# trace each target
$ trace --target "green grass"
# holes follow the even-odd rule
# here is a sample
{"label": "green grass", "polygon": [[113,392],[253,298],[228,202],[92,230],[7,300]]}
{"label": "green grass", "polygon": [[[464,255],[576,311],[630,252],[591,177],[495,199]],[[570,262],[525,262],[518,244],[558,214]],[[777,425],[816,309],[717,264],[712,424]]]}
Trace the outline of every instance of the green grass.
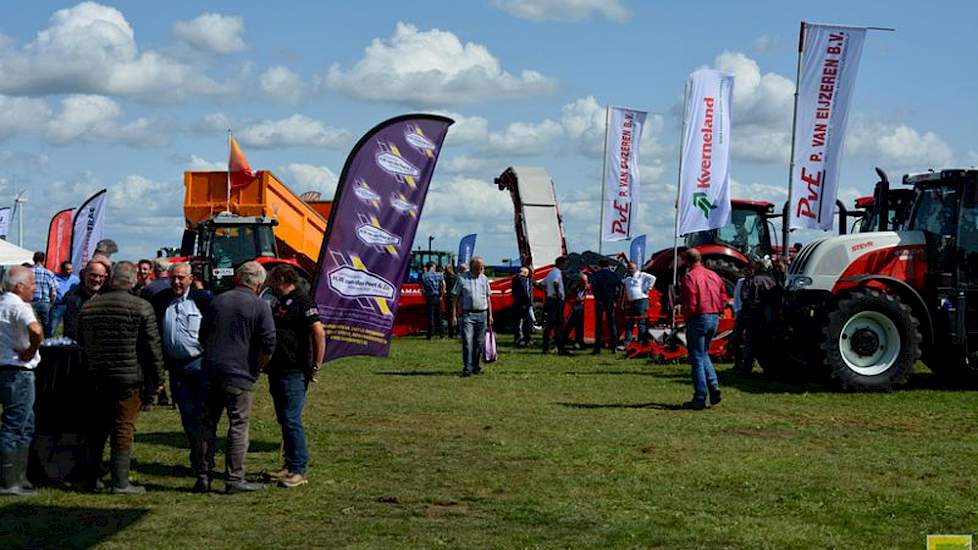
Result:
{"label": "green grass", "polygon": [[[924,548],[927,533],[975,533],[978,529],[978,393],[937,388],[927,373],[915,376],[908,389],[890,394],[840,394],[818,387],[781,385],[758,378],[739,381],[720,372],[725,402],[705,413],[669,410],[691,395],[687,366],[656,366],[606,355],[565,358],[506,348],[485,375],[461,380],[458,343],[407,338],[395,341],[390,359],[357,358],[330,363],[312,388],[305,416],[311,451],[310,485],[294,490],[271,488],[255,495],[193,495],[177,413],[163,408],[144,413],[138,421],[135,474],[151,491],[142,497],[119,497],[44,488],[36,499],[0,501],[0,545],[202,548],[279,547],[426,548],[517,547],[768,548]],[[247,469],[253,473],[277,468],[279,434],[264,382],[256,392]]]}

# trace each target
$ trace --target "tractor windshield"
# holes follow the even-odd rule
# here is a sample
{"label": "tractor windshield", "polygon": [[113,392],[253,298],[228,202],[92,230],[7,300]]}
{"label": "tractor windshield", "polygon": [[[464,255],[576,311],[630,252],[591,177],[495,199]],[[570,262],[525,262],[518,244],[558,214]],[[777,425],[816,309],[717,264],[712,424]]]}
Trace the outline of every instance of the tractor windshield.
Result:
{"label": "tractor windshield", "polygon": [[941,236],[947,235],[952,236],[956,234],[956,224],[958,197],[958,188],[954,186],[935,186],[922,188],[918,199],[912,222],[911,229],[918,230]]}
{"label": "tractor windshield", "polygon": [[692,247],[713,244],[723,244],[734,248],[745,254],[754,254],[761,256],[771,253],[771,244],[769,230],[766,219],[760,212],[748,210],[735,209],[731,214],[731,221],[726,225],[718,230],[704,231],[691,234],[686,237],[686,247]]}
{"label": "tractor windshield", "polygon": [[254,259],[258,257],[275,255],[274,242],[263,232],[272,233],[272,227],[250,225],[216,226],[210,240],[210,255],[214,263],[214,267],[223,268],[235,268],[243,263]]}

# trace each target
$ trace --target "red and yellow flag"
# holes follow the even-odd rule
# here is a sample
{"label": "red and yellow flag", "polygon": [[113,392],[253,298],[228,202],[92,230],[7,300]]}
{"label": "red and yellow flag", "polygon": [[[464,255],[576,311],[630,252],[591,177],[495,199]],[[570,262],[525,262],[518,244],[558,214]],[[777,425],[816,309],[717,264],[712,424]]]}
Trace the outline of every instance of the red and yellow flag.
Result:
{"label": "red and yellow flag", "polygon": [[233,136],[230,136],[229,145],[229,172],[230,176],[231,188],[235,188],[242,187],[249,184],[255,178],[255,174],[250,167],[237,142]]}

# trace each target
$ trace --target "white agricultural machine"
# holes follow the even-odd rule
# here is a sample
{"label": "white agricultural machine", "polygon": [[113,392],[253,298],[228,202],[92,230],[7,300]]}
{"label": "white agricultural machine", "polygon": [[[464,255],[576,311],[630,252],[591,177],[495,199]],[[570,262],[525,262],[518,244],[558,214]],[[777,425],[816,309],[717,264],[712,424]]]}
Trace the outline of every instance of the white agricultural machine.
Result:
{"label": "white agricultural machine", "polygon": [[[821,372],[843,388],[857,390],[888,390],[905,382],[919,358],[935,373],[960,378],[970,375],[978,366],[978,219],[978,170],[947,170],[904,176],[903,182],[914,190],[907,217],[897,230],[866,232],[818,239],[804,246],[789,267],[786,279],[786,300],[780,325],[781,345],[772,346],[759,359],[764,370],[784,373],[806,368]],[[887,197],[888,184],[884,175],[881,179],[882,197]]]}

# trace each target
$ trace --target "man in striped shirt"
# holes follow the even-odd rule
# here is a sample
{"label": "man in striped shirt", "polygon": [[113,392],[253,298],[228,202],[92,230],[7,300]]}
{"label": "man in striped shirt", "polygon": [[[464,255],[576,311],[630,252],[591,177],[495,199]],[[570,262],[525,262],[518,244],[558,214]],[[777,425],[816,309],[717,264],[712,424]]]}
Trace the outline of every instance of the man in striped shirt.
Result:
{"label": "man in striped shirt", "polygon": [[53,273],[44,266],[46,256],[44,252],[35,252],[33,256],[33,270],[35,281],[35,287],[32,300],[32,306],[35,312],[37,319],[41,324],[45,338],[52,337],[51,312],[57,296],[58,283]]}

